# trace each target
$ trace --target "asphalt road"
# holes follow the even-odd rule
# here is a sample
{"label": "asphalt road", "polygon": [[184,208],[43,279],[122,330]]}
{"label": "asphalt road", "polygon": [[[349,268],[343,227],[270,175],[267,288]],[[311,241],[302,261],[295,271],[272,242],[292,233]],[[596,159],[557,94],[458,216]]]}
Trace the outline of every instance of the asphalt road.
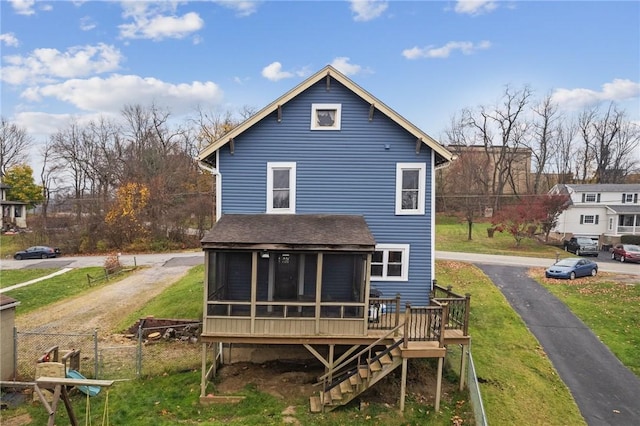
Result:
{"label": "asphalt road", "polygon": [[633,426],[640,425],[640,379],[621,363],[584,323],[577,318],[565,305],[534,280],[527,276],[527,267],[492,265],[479,263],[477,264],[502,292],[513,308],[517,312],[540,343],[563,381],[567,385],[588,425],[598,426],[602,425]]}

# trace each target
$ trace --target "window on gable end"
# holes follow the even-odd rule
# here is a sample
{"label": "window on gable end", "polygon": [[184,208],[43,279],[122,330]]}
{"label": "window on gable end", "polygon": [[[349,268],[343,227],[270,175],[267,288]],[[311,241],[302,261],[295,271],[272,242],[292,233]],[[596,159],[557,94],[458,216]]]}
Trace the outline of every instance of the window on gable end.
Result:
{"label": "window on gable end", "polygon": [[311,130],[341,130],[341,104],[312,104],[311,119]]}
{"label": "window on gable end", "polygon": [[425,213],[426,175],[426,163],[398,163],[396,167],[396,215],[420,215]]}
{"label": "window on gable end", "polygon": [[267,165],[267,204],[266,213],[295,213],[296,195],[296,162],[269,162]]}

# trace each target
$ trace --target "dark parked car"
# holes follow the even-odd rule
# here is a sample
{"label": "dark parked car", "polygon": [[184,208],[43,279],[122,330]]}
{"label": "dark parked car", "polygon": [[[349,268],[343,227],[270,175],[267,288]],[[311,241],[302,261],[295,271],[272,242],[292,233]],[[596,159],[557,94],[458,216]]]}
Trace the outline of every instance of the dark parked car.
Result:
{"label": "dark parked car", "polygon": [[632,244],[616,244],[611,251],[611,256],[613,260],[618,260],[621,262],[635,262],[640,263],[640,246]]}
{"label": "dark parked car", "polygon": [[60,249],[46,246],[32,246],[25,250],[19,251],[14,254],[14,259],[18,260],[27,259],[39,259],[54,258],[60,255]]}
{"label": "dark parked car", "polygon": [[568,258],[560,260],[546,270],[545,275],[548,278],[557,278],[574,279],[578,277],[589,276],[597,276],[598,267],[597,263],[591,260],[575,258]]}
{"label": "dark parked car", "polygon": [[597,257],[599,252],[597,242],[592,239],[588,237],[573,237],[568,240],[564,240],[564,247],[565,251],[574,253],[579,256],[581,255]]}

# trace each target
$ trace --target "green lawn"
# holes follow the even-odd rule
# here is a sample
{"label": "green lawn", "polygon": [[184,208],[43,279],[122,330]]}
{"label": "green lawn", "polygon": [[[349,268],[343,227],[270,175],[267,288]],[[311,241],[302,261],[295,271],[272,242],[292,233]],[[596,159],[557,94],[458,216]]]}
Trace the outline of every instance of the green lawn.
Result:
{"label": "green lawn", "polygon": [[521,241],[520,246],[516,246],[514,238],[506,232],[494,232],[492,239],[488,235],[487,228],[492,225],[488,222],[479,222],[472,225],[472,239],[468,240],[468,226],[466,222],[454,217],[445,217],[439,216],[436,220],[436,250],[446,251],[523,256],[555,259],[558,252],[562,258],[569,255],[560,248],[553,245],[542,244],[536,240],[527,238]]}
{"label": "green lawn", "polygon": [[60,269],[57,268],[50,268],[46,269],[34,269],[0,270],[0,288],[5,288],[21,283],[33,280],[34,279],[43,277],[56,272]]}
{"label": "green lawn", "polygon": [[[91,267],[85,268],[75,269],[60,275],[23,287],[3,293],[21,302],[16,309],[16,315],[21,315],[57,301],[72,297],[95,288],[112,283],[127,276],[129,272],[120,274],[114,277],[109,281],[100,281],[96,283],[88,284],[87,275],[97,276],[104,273],[104,268],[100,267]],[[25,277],[26,270],[2,270],[2,278],[10,282],[16,283]]]}

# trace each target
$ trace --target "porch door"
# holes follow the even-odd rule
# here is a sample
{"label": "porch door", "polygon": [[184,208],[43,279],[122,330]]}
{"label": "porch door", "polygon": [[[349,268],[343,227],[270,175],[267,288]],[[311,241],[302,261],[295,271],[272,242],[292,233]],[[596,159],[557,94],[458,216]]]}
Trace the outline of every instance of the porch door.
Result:
{"label": "porch door", "polygon": [[298,256],[285,253],[281,253],[276,256],[275,263],[274,286],[274,300],[295,300],[297,296],[298,266]]}

